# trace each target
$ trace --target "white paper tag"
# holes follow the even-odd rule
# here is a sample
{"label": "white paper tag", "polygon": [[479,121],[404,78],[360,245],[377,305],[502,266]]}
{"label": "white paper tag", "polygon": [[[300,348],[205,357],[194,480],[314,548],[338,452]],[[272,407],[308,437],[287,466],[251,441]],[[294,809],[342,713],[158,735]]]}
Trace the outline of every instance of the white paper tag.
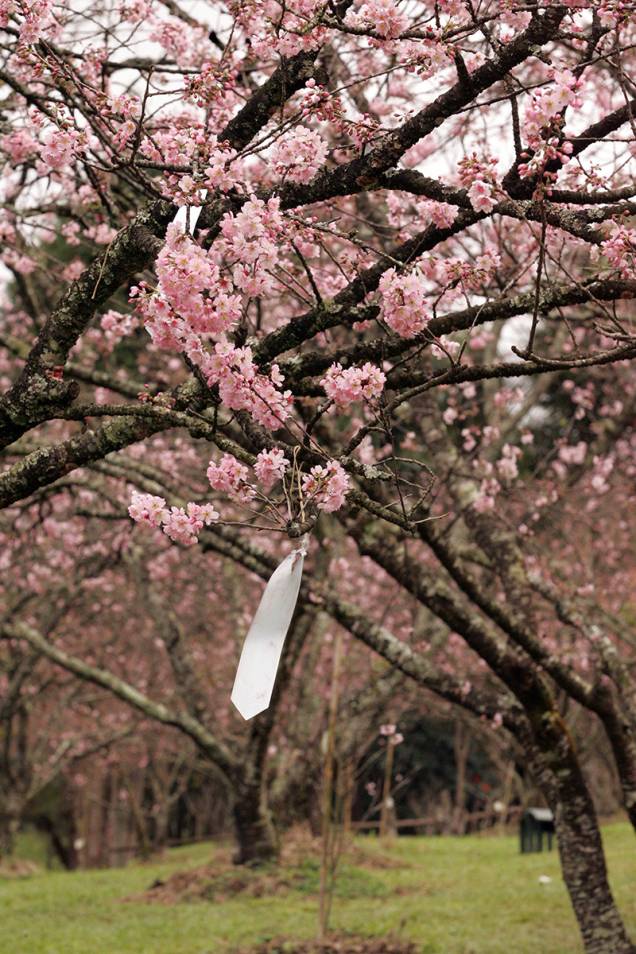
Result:
{"label": "white paper tag", "polygon": [[[180,206],[172,222],[180,225],[185,234],[188,214],[189,208],[189,230],[191,235],[194,231],[195,227],[202,210],[202,206]],[[207,190],[201,190],[200,193],[201,200],[204,201],[207,195]]]}
{"label": "white paper tag", "polygon": [[278,566],[268,581],[243,646],[231,697],[232,702],[244,719],[248,720],[268,708],[285,639],[296,605],[301,581],[306,545],[303,541],[301,548],[293,551]]}

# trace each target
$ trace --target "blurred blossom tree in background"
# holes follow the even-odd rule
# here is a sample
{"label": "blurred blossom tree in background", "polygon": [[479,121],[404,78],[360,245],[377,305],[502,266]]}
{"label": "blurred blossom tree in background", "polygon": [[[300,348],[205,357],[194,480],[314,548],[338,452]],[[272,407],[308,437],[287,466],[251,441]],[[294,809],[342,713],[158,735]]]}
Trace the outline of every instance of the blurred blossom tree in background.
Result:
{"label": "blurred blossom tree in background", "polygon": [[[440,786],[448,797],[449,830],[462,831],[469,779],[492,777],[492,797],[511,801],[517,782],[553,809],[563,874],[588,954],[634,954],[607,879],[596,808],[623,808],[636,827],[636,720],[634,567],[636,207],[636,6],[619,0],[525,3],[460,0],[232,2],[0,0],[1,301],[0,306],[0,567],[0,849],[8,855],[16,829],[40,792],[62,784],[76,811],[64,834],[67,864],[109,862],[129,836],[146,852],[185,832],[194,837],[235,825],[238,861],[255,864],[276,859],[284,827],[310,817],[314,826],[336,632],[346,648],[339,678],[337,773],[350,777],[348,809],[379,811],[384,781],[380,727],[397,724],[406,741],[395,751],[396,795],[416,780],[409,732],[453,753],[457,772]],[[310,534],[304,580],[270,708],[247,725],[231,710],[228,699],[240,647],[265,579],[304,534]],[[101,856],[85,839],[90,830],[115,839]],[[102,815],[88,807],[98,788]]]}

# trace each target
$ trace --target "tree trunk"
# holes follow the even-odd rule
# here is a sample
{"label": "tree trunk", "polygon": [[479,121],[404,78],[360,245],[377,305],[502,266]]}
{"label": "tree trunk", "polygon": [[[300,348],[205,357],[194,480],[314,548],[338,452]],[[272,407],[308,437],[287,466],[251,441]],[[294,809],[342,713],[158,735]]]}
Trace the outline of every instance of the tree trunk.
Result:
{"label": "tree trunk", "polygon": [[530,745],[529,768],[554,814],[557,839],[563,876],[579,926],[586,954],[636,954],[636,948],[628,936],[609,885],[603,847],[596,814],[591,797],[574,753],[563,744],[548,752],[544,736],[541,746],[542,752]]}
{"label": "tree trunk", "polygon": [[246,864],[254,867],[276,861],[279,854],[279,846],[267,800],[264,786],[255,786],[246,785],[237,787],[233,812],[237,839],[237,851],[233,859],[236,864]]}
{"label": "tree trunk", "polygon": [[64,832],[62,827],[47,815],[38,815],[33,820],[37,828],[49,836],[51,846],[57,857],[66,870],[75,870],[79,865],[78,851],[75,846],[75,829],[73,828],[70,833]]}
{"label": "tree trunk", "polygon": [[238,845],[238,850],[234,858],[235,863],[257,866],[278,860],[279,846],[268,800],[268,783],[266,769],[269,741],[281,700],[287,688],[295,665],[315,618],[315,611],[304,609],[296,612],[286,639],[275,685],[269,707],[252,720],[248,742],[243,754],[240,774],[235,772],[234,781],[235,799],[233,811]]}
{"label": "tree trunk", "polygon": [[466,775],[470,745],[470,736],[462,722],[458,719],[455,724],[454,745],[455,768],[456,772],[455,793],[452,822],[452,830],[454,834],[463,835],[465,831],[466,797]]}
{"label": "tree trunk", "polygon": [[15,847],[15,840],[19,827],[20,821],[19,817],[6,811],[0,813],[0,859],[12,858]]}
{"label": "tree trunk", "polygon": [[619,703],[612,697],[611,690],[604,688],[606,697],[602,704],[596,710],[602,720],[611,745],[622,789],[625,808],[633,829],[636,833],[636,740],[631,715],[628,711],[622,709]]}
{"label": "tree trunk", "polygon": [[[159,803],[159,809],[154,818],[154,829],[151,841],[152,850],[157,851],[162,849],[167,845],[169,836],[170,816],[170,811],[171,805],[164,803]],[[197,839],[199,835],[195,821],[195,829],[192,836]]]}
{"label": "tree trunk", "polygon": [[636,947],[629,939],[609,886],[601,838],[593,808],[584,804],[588,799],[580,798],[569,803],[562,802],[556,813],[555,821],[560,857],[564,878],[579,925],[586,954],[636,954]]}
{"label": "tree trunk", "polygon": [[0,858],[11,858],[14,854],[16,837],[24,814],[24,803],[22,797],[15,791],[4,795],[0,802]]}

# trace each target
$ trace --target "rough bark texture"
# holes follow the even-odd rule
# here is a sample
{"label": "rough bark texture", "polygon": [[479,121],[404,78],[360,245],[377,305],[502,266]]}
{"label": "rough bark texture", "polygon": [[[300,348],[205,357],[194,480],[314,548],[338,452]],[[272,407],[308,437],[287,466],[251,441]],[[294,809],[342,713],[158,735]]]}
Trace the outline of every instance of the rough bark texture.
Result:
{"label": "rough bark texture", "polygon": [[636,751],[635,730],[628,715],[621,710],[617,701],[612,700],[610,705],[601,717],[611,745],[623,793],[625,808],[634,831],[636,832]]}
{"label": "rough bark texture", "polygon": [[15,839],[19,825],[19,819],[5,815],[0,815],[0,859],[5,858],[10,858],[13,854],[15,846]]}
{"label": "rough bark texture", "polygon": [[609,886],[601,838],[595,811],[588,790],[577,763],[566,751],[558,761],[553,754],[548,758],[531,742],[525,746],[529,759],[530,770],[554,814],[559,853],[563,874],[578,923],[586,954],[635,954],[636,948],[627,934]]}
{"label": "rough bark texture", "polygon": [[278,857],[279,846],[272,818],[267,802],[266,788],[261,779],[237,787],[233,812],[238,846],[234,859],[235,863],[256,866],[275,861]]}

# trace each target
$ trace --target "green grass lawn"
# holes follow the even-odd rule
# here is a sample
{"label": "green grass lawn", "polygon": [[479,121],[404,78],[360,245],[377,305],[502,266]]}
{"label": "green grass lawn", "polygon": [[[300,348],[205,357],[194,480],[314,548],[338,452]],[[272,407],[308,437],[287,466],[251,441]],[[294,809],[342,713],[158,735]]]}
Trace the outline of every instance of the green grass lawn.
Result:
{"label": "green grass lawn", "polygon": [[[333,929],[375,936],[391,933],[418,943],[422,954],[573,954],[581,951],[577,930],[560,874],[556,852],[519,856],[516,838],[507,836],[456,838],[405,838],[394,841],[389,849],[381,848],[375,839],[358,839],[355,855],[343,862],[333,909]],[[0,953],[5,954],[221,954],[277,936],[309,938],[316,930],[317,853],[312,850],[294,869],[293,887],[262,897],[235,897],[230,900],[166,904],[122,900],[146,890],[154,880],[209,863],[220,850],[209,844],[172,850],[160,861],[111,870],[40,873],[22,879],[0,879]],[[613,890],[630,929],[636,934],[636,845],[629,825],[617,822],[603,828]],[[400,864],[386,868],[372,862],[373,855],[389,855]],[[539,875],[550,875],[552,883],[541,885]]]}

